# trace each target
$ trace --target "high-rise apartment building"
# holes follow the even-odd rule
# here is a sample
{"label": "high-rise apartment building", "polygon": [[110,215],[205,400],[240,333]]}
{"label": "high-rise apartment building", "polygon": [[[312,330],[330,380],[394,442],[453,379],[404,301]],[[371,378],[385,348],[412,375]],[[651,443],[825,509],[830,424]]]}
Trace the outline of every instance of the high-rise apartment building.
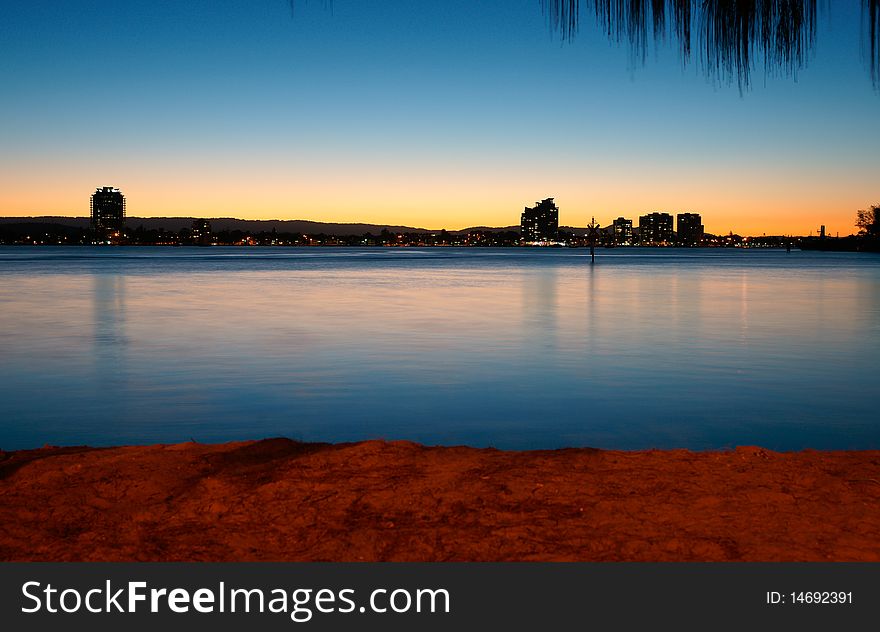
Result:
{"label": "high-rise apartment building", "polygon": [[99,238],[105,238],[113,236],[119,237],[125,226],[125,216],[126,208],[125,197],[118,188],[108,187],[102,187],[97,189],[91,197],[90,210],[92,227]]}
{"label": "high-rise apartment building", "polygon": [[538,203],[532,208],[526,207],[521,216],[521,236],[524,242],[528,243],[554,241],[558,240],[558,208],[554,202],[554,198],[547,198]]}
{"label": "high-rise apartment building", "polygon": [[640,217],[639,222],[639,240],[642,245],[658,245],[671,244],[673,241],[673,215],[666,213],[655,212]]}
{"label": "high-rise apartment building", "polygon": [[612,234],[613,240],[616,245],[631,245],[633,242],[633,220],[620,217],[612,221]]}
{"label": "high-rise apartment building", "polygon": [[703,242],[704,232],[704,227],[701,221],[701,215],[693,213],[681,213],[677,215],[677,240],[679,244],[689,246],[698,246]]}

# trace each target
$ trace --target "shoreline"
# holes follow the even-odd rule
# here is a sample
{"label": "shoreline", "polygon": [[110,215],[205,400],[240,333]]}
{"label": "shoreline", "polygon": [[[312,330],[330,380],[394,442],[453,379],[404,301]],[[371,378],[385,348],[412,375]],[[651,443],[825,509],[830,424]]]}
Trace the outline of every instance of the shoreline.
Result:
{"label": "shoreline", "polygon": [[580,448],[520,452],[468,447],[427,447],[412,443],[372,441],[341,444],[305,444],[282,438],[221,444],[184,444],[98,448],[76,447],[0,452],[0,561],[880,561],[880,451],[808,451],[779,453],[751,446],[725,451],[652,450],[627,452]]}

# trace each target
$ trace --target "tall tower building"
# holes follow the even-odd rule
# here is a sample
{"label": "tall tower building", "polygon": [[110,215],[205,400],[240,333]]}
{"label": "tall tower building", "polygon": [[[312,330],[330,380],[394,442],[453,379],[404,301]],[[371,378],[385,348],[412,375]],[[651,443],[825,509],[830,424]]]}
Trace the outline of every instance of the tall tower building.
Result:
{"label": "tall tower building", "polygon": [[548,198],[538,203],[532,208],[526,207],[521,216],[521,236],[524,242],[528,243],[537,242],[556,241],[558,237],[558,208],[554,202],[554,198]]}
{"label": "tall tower building", "polygon": [[677,240],[680,244],[690,246],[696,246],[702,243],[704,235],[704,227],[702,224],[700,215],[693,213],[682,213],[677,215]]}
{"label": "tall tower building", "polygon": [[118,188],[108,187],[102,187],[97,189],[91,197],[90,209],[92,226],[99,238],[119,237],[125,226],[125,197]]}
{"label": "tall tower building", "polygon": [[639,223],[639,240],[642,245],[660,245],[671,244],[673,240],[673,215],[666,213],[655,212],[646,215],[640,216]]}

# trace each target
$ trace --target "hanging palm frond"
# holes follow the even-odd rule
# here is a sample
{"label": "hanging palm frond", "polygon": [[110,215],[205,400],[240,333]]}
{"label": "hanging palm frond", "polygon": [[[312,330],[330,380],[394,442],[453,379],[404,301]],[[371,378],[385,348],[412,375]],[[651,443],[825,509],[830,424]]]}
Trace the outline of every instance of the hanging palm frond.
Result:
{"label": "hanging palm frond", "polygon": [[[636,58],[645,60],[650,38],[661,40],[671,33],[677,41],[683,62],[689,62],[694,48],[698,45],[706,70],[715,78],[735,80],[741,87],[748,86],[755,58],[763,58],[766,71],[780,70],[792,75],[803,66],[815,40],[816,0],[584,0],[593,7],[597,22],[612,39],[629,43]],[[545,11],[560,11],[569,25],[562,35],[572,34],[577,28],[578,0],[540,0]]]}
{"label": "hanging palm frond", "polygon": [[[699,48],[701,61],[709,74],[717,79],[735,81],[742,88],[749,86],[754,65],[761,59],[766,74],[779,72],[794,76],[806,63],[815,44],[817,0],[584,0],[584,4],[592,8],[597,22],[613,40],[629,42],[635,58],[645,60],[650,38],[661,40],[671,33],[677,41],[683,62],[689,62],[694,48]],[[866,50],[874,85],[880,87],[880,0],[862,0]],[[550,14],[550,21],[564,37],[569,37],[577,31],[580,0],[540,0],[543,9]]]}
{"label": "hanging palm frond", "polygon": [[875,87],[880,87],[880,0],[863,0],[863,29],[865,34],[866,44],[865,46],[872,79],[874,83]]}
{"label": "hanging palm frond", "polygon": [[544,15],[548,17],[553,30],[560,33],[562,39],[568,39],[576,33],[579,19],[579,0],[542,0],[542,7]]}
{"label": "hanging palm frond", "polygon": [[[683,63],[691,62],[693,49],[700,50],[700,60],[709,75],[718,80],[736,82],[742,90],[749,85],[755,65],[763,62],[765,74],[782,73],[793,77],[806,64],[815,44],[817,13],[817,0],[583,0],[583,4],[592,9],[597,22],[612,40],[628,42],[635,58],[644,61],[651,40],[660,41],[671,35],[677,43]],[[874,85],[880,89],[880,0],[861,0],[863,9],[864,48]],[[577,34],[582,0],[539,0],[544,14],[552,29],[565,40]],[[332,7],[332,0],[320,0],[325,7]],[[296,0],[289,0],[292,11]]]}

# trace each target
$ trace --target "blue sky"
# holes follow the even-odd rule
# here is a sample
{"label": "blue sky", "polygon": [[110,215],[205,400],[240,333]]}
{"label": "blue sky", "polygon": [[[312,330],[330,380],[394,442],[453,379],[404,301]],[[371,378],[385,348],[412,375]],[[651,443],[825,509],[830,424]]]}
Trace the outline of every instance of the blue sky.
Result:
{"label": "blue sky", "polygon": [[433,227],[515,224],[522,206],[542,197],[556,196],[564,224],[584,225],[593,214],[602,222],[651,210],[702,212],[709,231],[808,232],[824,222],[833,231],[850,232],[855,211],[880,199],[880,93],[873,88],[861,57],[859,2],[840,2],[821,15],[815,56],[797,78],[754,76],[753,87],[742,96],[736,86],[713,84],[696,62],[683,69],[673,46],[652,50],[645,65],[633,64],[626,46],[611,45],[585,12],[580,33],[573,42],[562,42],[549,31],[537,0],[463,1],[335,0],[330,11],[318,0],[300,3],[293,16],[286,0],[92,1],[0,1],[0,75],[5,89],[0,105],[0,214],[86,214],[88,195],[98,185],[122,186],[132,214],[303,218],[328,221],[373,221]]}

